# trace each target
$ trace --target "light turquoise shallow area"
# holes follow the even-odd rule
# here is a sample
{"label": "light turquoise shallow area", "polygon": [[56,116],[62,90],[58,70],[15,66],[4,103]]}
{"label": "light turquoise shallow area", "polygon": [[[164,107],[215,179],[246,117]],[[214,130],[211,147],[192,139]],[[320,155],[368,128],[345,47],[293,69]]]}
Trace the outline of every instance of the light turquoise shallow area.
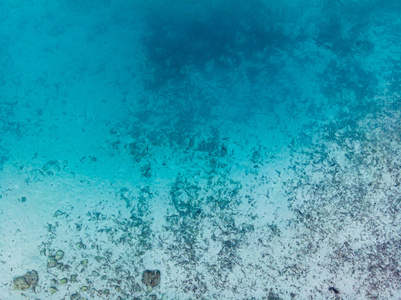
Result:
{"label": "light turquoise shallow area", "polygon": [[[400,188],[401,148],[400,97],[401,3],[389,0],[345,1],[310,0],[262,1],[142,1],[90,0],[48,1],[0,0],[0,299],[187,299],[397,299],[401,297]],[[36,283],[28,273],[33,270],[39,275]]]}

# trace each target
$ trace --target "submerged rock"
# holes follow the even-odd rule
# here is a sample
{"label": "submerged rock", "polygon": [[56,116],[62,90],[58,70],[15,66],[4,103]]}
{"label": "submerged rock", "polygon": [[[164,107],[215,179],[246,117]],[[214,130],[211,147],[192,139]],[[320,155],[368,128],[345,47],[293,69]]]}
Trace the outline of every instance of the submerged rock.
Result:
{"label": "submerged rock", "polygon": [[47,260],[47,267],[50,268],[56,267],[58,263],[54,256],[49,256]]}
{"label": "submerged rock", "polygon": [[82,286],[80,289],[81,292],[87,291],[89,289],[88,286]]}
{"label": "submerged rock", "polygon": [[59,249],[56,253],[54,258],[57,260],[61,260],[64,256],[64,251],[60,250]]}
{"label": "submerged rock", "polygon": [[145,270],[143,273],[142,277],[142,281],[148,288],[150,287],[152,288],[157,286],[160,284],[160,280],[161,274],[159,270]]}
{"label": "submerged rock", "polygon": [[38,275],[37,271],[33,270],[28,272],[27,272],[25,276],[26,281],[31,287],[35,287],[37,285],[38,281]]}
{"label": "submerged rock", "polygon": [[53,217],[58,217],[67,213],[60,211],[62,210],[58,210],[54,212],[56,213],[53,214]]}
{"label": "submerged rock", "polygon": [[23,276],[21,276],[14,278],[13,283],[15,291],[16,290],[25,290],[31,287],[34,289],[38,282],[38,275],[37,271],[33,270],[28,272]]}
{"label": "submerged rock", "polygon": [[25,276],[20,276],[15,278],[14,278],[13,282],[15,291],[16,290],[25,290],[29,288],[30,288],[30,286],[26,280]]}
{"label": "submerged rock", "polygon": [[82,268],[86,268],[88,265],[88,259],[85,259],[80,262],[80,264],[84,267]]}
{"label": "submerged rock", "polygon": [[267,299],[270,300],[282,300],[279,296],[279,295],[270,291],[270,292]]}
{"label": "submerged rock", "polygon": [[70,298],[72,300],[76,300],[81,299],[81,295],[79,293],[75,293],[71,295]]}
{"label": "submerged rock", "polygon": [[57,268],[62,271],[68,271],[70,269],[70,265],[64,264],[60,262],[57,264]]}

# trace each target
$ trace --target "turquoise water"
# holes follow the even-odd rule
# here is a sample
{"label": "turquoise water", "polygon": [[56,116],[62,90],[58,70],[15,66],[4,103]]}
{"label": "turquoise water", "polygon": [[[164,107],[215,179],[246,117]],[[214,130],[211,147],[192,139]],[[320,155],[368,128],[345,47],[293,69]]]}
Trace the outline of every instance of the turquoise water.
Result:
{"label": "turquoise water", "polygon": [[[342,1],[313,0],[301,1],[113,1],[46,1],[2,0],[0,7],[0,299],[337,299],[401,299],[400,273],[401,145],[400,101],[401,4],[392,0]],[[33,281],[24,273],[37,271],[38,281]]]}

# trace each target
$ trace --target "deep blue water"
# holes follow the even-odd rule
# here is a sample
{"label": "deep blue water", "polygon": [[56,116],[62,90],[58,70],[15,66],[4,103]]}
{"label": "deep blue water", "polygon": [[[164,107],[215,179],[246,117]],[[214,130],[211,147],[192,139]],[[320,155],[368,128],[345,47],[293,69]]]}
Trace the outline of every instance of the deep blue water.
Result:
{"label": "deep blue water", "polygon": [[[301,1],[136,1],[92,0],[46,1],[2,0],[0,4],[0,214],[4,253],[0,255],[0,267],[4,268],[0,293],[0,299],[15,299],[22,293],[9,282],[30,269],[38,270],[41,281],[25,291],[42,299],[50,298],[50,286],[57,287],[54,300],[79,294],[92,299],[110,299],[103,292],[113,288],[110,297],[124,299],[147,297],[153,292],[157,299],[280,299],[335,299],[397,299],[401,296],[400,273],[400,149],[401,2],[388,0],[344,1],[313,0]],[[46,260],[61,247],[70,254],[69,264],[78,270],[78,257],[109,257],[103,265],[98,260],[83,270],[80,280],[63,285],[50,279],[70,276],[74,271],[54,271],[46,265]],[[161,270],[161,282],[152,291],[142,277],[145,269]],[[24,242],[31,245],[29,255],[22,250]],[[29,218],[35,226],[17,222]],[[87,245],[78,249],[74,245],[83,240]],[[5,255],[18,251],[14,260]],[[89,291],[79,290],[84,284],[89,286]],[[116,270],[120,266],[126,266],[129,271]],[[13,242],[5,238],[15,234]],[[104,272],[109,281],[100,278]]]}

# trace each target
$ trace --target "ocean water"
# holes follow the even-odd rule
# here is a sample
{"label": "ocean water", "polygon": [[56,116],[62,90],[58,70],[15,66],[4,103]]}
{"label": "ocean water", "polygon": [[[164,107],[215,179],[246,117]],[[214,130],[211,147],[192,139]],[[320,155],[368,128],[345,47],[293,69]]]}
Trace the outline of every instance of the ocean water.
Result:
{"label": "ocean water", "polygon": [[401,96],[401,2],[390,0],[316,0],[252,1],[173,0],[169,1],[65,0],[0,0],[0,299],[396,299],[401,299]]}

